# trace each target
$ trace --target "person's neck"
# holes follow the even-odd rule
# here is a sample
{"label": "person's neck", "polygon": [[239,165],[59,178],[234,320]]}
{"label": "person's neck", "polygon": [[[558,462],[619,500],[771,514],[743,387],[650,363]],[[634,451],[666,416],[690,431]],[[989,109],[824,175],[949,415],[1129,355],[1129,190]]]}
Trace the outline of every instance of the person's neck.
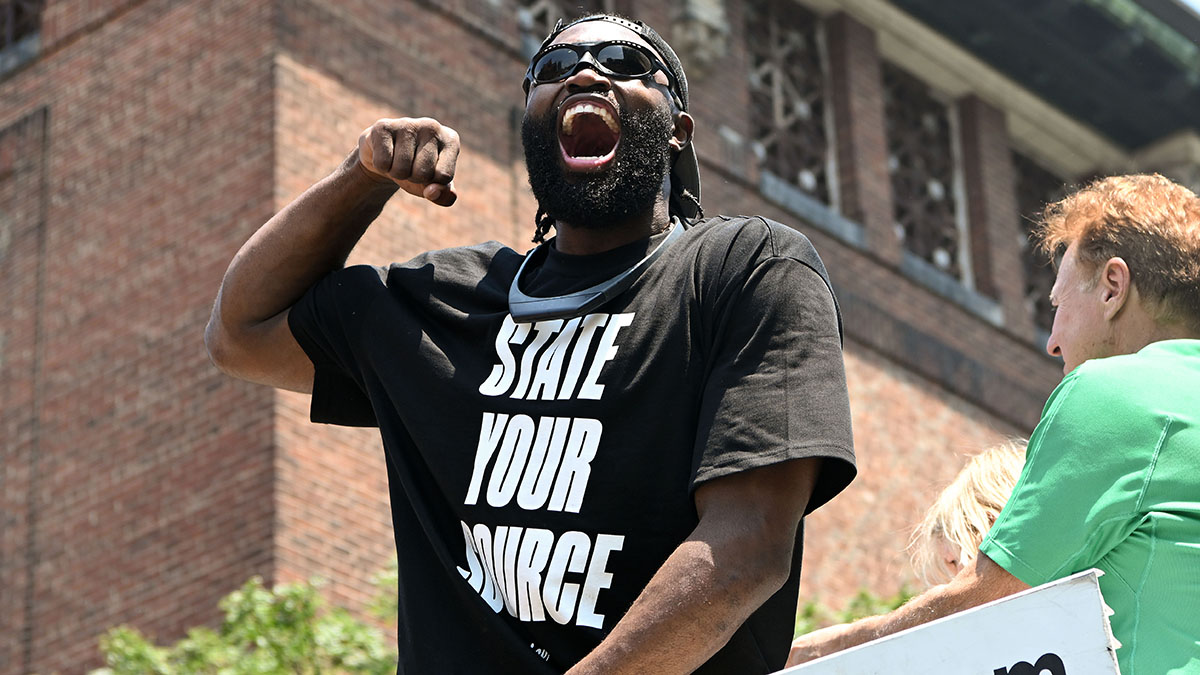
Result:
{"label": "person's neck", "polygon": [[1179,323],[1164,325],[1156,325],[1150,333],[1138,341],[1142,342],[1141,347],[1157,342],[1176,339],[1200,339],[1200,334]]}
{"label": "person's neck", "polygon": [[556,235],[554,246],[560,252],[572,255],[591,255],[605,252],[648,237],[666,230],[670,225],[669,211],[665,202],[659,200],[646,212],[635,216],[625,221],[602,227],[583,227],[564,222],[555,222]]}
{"label": "person's neck", "polygon": [[1154,314],[1137,303],[1124,318],[1122,324],[1117,327],[1116,340],[1120,353],[1134,353],[1153,343],[1173,339],[1200,339],[1200,334],[1182,321],[1160,322]]}

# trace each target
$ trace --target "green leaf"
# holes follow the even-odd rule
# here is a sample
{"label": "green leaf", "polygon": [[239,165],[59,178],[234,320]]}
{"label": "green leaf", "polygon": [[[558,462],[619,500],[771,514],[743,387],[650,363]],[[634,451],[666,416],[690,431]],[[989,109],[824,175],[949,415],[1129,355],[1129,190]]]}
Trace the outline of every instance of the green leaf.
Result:
{"label": "green leaf", "polygon": [[838,624],[851,622],[861,618],[887,613],[899,607],[916,595],[906,584],[897,593],[889,597],[879,597],[867,589],[861,589],[842,609],[833,609],[815,600],[807,602],[798,609],[794,632],[796,637],[818,629]]}
{"label": "green leaf", "polygon": [[135,629],[127,627],[114,628],[101,639],[100,647],[105,656],[107,669],[94,675],[312,675],[324,672],[386,674],[395,673],[396,653],[386,646],[382,632],[354,618],[343,609],[324,610],[317,580],[266,588],[256,576],[221,600],[219,606],[226,615],[218,631],[200,626],[191,630],[186,638],[169,647],[155,646]]}

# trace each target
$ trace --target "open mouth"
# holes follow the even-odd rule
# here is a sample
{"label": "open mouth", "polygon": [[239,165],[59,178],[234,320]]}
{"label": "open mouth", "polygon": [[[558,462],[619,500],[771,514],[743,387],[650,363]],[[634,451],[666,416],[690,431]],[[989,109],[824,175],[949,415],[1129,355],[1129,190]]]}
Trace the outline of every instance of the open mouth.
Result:
{"label": "open mouth", "polygon": [[599,99],[571,101],[561,109],[558,135],[564,161],[570,170],[586,172],[600,170],[613,160],[620,137],[620,127],[615,112],[607,103]]}

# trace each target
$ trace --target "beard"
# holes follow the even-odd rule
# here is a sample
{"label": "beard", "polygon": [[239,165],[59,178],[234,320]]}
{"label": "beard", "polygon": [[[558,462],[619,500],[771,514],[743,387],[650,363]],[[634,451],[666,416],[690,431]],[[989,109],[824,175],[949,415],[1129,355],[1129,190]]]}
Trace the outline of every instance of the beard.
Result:
{"label": "beard", "polygon": [[619,110],[621,133],[614,157],[609,166],[595,173],[568,174],[561,161],[557,114],[553,111],[541,117],[524,116],[521,132],[530,186],[542,210],[554,220],[585,228],[596,229],[623,223],[651,209],[671,168],[671,151],[668,142],[673,135],[674,121],[670,112],[661,106],[632,111],[622,105]]}

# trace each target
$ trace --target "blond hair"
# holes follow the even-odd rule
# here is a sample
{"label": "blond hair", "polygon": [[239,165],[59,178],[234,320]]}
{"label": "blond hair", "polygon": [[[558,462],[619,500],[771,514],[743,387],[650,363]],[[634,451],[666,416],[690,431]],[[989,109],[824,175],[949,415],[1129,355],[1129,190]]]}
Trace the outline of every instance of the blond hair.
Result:
{"label": "blond hair", "polygon": [[930,584],[949,579],[953,574],[945,565],[939,552],[938,542],[943,541],[959,552],[959,564],[965,566],[977,555],[979,545],[1008,500],[1023,467],[1027,440],[1012,439],[989,448],[970,458],[966,465],[936,499],[913,532],[909,547],[915,572],[924,583]]}
{"label": "blond hair", "polygon": [[1120,257],[1128,264],[1135,285],[1160,323],[1181,322],[1193,329],[1200,329],[1200,198],[1190,190],[1158,174],[1114,176],[1098,179],[1063,199],[1046,207],[1036,233],[1041,250],[1055,259],[1076,242],[1078,258],[1087,270],[1098,273],[1102,264],[1114,257]]}

